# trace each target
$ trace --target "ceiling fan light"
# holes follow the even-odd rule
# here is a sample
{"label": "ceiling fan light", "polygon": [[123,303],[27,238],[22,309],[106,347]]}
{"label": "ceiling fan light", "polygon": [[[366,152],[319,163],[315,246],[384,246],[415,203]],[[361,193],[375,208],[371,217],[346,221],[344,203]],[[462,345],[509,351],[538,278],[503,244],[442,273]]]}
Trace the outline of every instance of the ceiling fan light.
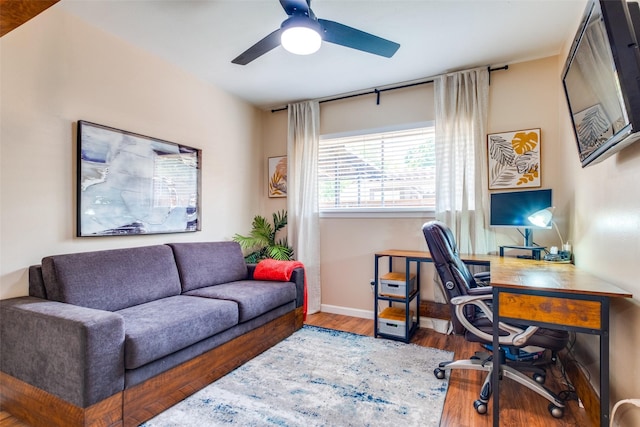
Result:
{"label": "ceiling fan light", "polygon": [[321,45],[322,40],[320,35],[318,32],[311,28],[303,26],[293,26],[283,30],[281,37],[281,44],[289,52],[299,55],[307,55],[312,54],[318,51]]}

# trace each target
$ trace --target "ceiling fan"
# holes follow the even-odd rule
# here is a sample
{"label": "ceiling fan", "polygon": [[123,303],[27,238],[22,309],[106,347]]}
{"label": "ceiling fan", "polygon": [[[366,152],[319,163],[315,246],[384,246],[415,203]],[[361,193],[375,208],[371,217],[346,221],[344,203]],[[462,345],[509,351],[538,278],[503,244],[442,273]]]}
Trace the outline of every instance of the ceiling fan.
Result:
{"label": "ceiling fan", "polygon": [[281,5],[289,17],[282,23],[280,28],[274,31],[252,46],[233,60],[234,64],[245,65],[270,51],[281,44],[289,51],[299,54],[308,54],[313,53],[319,49],[322,40],[389,58],[393,56],[400,46],[399,44],[388,40],[330,20],[318,19],[311,9],[310,4],[311,0],[280,0]]}

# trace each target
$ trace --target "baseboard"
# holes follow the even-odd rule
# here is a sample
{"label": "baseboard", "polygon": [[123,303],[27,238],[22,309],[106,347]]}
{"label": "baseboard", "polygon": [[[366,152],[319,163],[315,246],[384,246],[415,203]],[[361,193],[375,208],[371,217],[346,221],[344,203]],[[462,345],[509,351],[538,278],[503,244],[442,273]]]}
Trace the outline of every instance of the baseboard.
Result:
{"label": "baseboard", "polygon": [[[321,311],[327,313],[336,314],[372,320],[374,319],[374,314],[373,310],[366,310],[330,305],[323,305],[321,307]],[[424,315],[423,306],[424,300],[421,304],[420,327],[434,330],[441,333],[447,333],[449,328],[449,322],[439,317],[429,317]]]}
{"label": "baseboard", "polygon": [[346,307],[322,304],[321,307],[321,311],[327,313],[343,315],[360,318],[369,319],[374,320],[374,312],[371,310],[367,310],[357,309]]}

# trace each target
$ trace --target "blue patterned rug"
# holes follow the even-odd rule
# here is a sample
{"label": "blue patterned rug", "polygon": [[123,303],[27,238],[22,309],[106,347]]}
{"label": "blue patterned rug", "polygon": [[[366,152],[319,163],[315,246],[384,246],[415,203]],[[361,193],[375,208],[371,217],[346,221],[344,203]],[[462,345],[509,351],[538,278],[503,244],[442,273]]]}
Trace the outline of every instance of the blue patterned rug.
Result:
{"label": "blue patterned rug", "polygon": [[306,426],[438,426],[449,381],[436,379],[432,372],[439,362],[452,359],[454,353],[430,348],[305,325],[301,330],[227,375],[143,424],[144,427],[191,426]]}

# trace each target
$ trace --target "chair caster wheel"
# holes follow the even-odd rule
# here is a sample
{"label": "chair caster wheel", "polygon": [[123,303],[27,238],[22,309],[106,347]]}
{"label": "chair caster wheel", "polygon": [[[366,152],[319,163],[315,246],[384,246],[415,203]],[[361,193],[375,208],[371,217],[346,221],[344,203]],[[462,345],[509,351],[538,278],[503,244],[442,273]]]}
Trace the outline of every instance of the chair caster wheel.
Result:
{"label": "chair caster wheel", "polygon": [[487,412],[487,403],[484,402],[480,400],[475,400],[473,404],[474,408],[478,414],[486,414]]}
{"label": "chair caster wheel", "polygon": [[535,374],[534,373],[533,378],[538,384],[544,384],[546,379],[546,375],[539,374]]}
{"label": "chair caster wheel", "polygon": [[562,418],[564,414],[564,408],[560,407],[557,406],[552,403],[550,403],[548,407],[548,409],[551,415],[555,418]]}
{"label": "chair caster wheel", "polygon": [[436,378],[440,379],[444,379],[445,377],[445,370],[444,370],[440,368],[436,368],[435,370],[434,368],[434,374]]}

